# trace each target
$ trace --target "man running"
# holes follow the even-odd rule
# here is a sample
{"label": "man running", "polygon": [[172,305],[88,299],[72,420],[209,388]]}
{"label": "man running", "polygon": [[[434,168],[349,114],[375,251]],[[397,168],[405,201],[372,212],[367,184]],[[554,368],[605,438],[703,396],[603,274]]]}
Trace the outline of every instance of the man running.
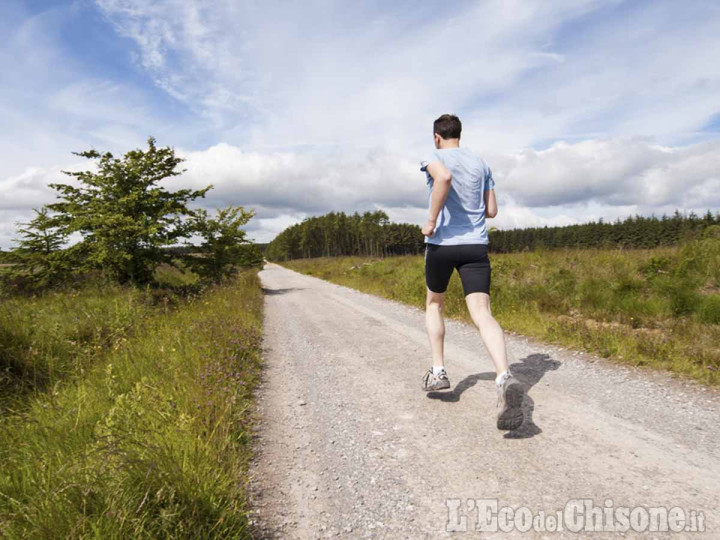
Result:
{"label": "man running", "polygon": [[495,366],[497,374],[495,382],[499,402],[502,406],[497,419],[497,429],[510,430],[518,428],[523,423],[522,402],[524,393],[521,385],[508,369],[503,330],[491,314],[489,293],[491,269],[488,254],[488,233],[485,220],[497,216],[497,205],[492,174],[487,164],[475,153],[459,146],[462,126],[458,116],[445,114],[435,120],[433,128],[435,150],[421,164],[421,171],[426,173],[429,192],[429,219],[421,229],[425,237],[425,269],[427,290],[426,309],[426,325],[432,350],[433,364],[423,379],[423,390],[430,391],[449,389],[450,383],[444,365],[444,342],[445,330],[442,310],[446,290],[454,268],[459,272],[468,309]]}

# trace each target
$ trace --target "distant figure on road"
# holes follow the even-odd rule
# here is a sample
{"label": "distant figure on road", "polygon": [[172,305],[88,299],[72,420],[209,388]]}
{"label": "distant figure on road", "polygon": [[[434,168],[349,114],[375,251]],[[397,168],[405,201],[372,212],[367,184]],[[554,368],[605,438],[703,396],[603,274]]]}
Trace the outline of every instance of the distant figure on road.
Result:
{"label": "distant figure on road", "polygon": [[491,269],[488,253],[488,233],[485,219],[497,216],[497,207],[492,172],[482,158],[470,150],[459,146],[462,126],[458,116],[444,114],[434,121],[433,132],[435,148],[421,163],[421,171],[426,173],[429,192],[429,219],[421,229],[425,237],[425,269],[427,290],[426,309],[426,325],[432,350],[433,364],[423,378],[423,390],[430,391],[449,389],[450,383],[444,365],[444,344],[445,330],[442,310],[447,287],[454,268],[459,273],[470,314],[493,361],[497,372],[496,385],[499,402],[502,406],[497,419],[497,429],[511,430],[519,427],[523,420],[522,406],[523,394],[522,384],[509,372],[503,330],[491,314],[489,293]]}

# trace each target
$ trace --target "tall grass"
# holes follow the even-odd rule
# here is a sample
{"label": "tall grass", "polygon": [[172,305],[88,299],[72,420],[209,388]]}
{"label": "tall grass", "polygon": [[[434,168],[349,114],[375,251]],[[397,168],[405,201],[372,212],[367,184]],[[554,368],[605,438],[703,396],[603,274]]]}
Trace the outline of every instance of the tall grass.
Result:
{"label": "tall grass", "polygon": [[65,287],[20,293],[4,289],[0,298],[0,414],[8,406],[16,407],[21,404],[18,398],[40,392],[70,377],[83,376],[87,367],[109,349],[118,347],[133,334],[134,330],[143,326],[145,319],[153,314],[166,313],[184,296],[195,294],[202,289],[197,274],[162,264],[156,271],[154,286],[143,289],[121,286],[97,276],[89,276]]}
{"label": "tall grass", "polygon": [[[687,375],[710,384],[720,384],[720,238],[705,238],[680,247],[650,250],[561,250],[492,255],[492,312],[506,329],[560,344],[583,349],[623,363],[651,366]],[[383,259],[353,258],[326,258],[289,261],[283,264],[292,269],[423,308],[425,299],[424,262],[421,255]],[[471,322],[466,309],[459,279],[455,272],[448,289],[445,312],[450,316]]]}
{"label": "tall grass", "polygon": [[73,376],[81,376],[97,357],[122,344],[136,327],[140,327],[152,311],[151,300],[143,291],[105,284],[71,291],[51,291],[33,296],[16,296],[2,299],[0,303],[0,411],[11,404],[16,404],[18,394],[45,390],[60,381]]}
{"label": "tall grass", "polygon": [[[259,373],[262,306],[262,294],[256,272],[246,272],[233,282],[214,288],[202,295],[181,300],[173,311],[137,301],[134,293],[106,291],[109,296],[75,303],[78,297],[60,300],[25,306],[26,312],[43,312],[33,317],[49,328],[57,319],[58,331],[44,350],[60,350],[71,366],[82,365],[83,375],[60,379],[45,392],[33,395],[18,412],[4,414],[0,422],[0,538],[249,538],[244,491],[249,450],[249,411],[251,395]],[[85,357],[65,341],[78,333],[72,314],[70,322],[63,322],[61,306],[80,306],[77,317],[89,328],[84,335],[104,334],[81,343],[91,357]],[[133,332],[110,333],[100,328],[126,328],[130,319]],[[121,307],[102,316],[103,309],[91,307],[116,303]],[[120,323],[105,324],[103,317]],[[36,344],[44,341],[35,335]]]}

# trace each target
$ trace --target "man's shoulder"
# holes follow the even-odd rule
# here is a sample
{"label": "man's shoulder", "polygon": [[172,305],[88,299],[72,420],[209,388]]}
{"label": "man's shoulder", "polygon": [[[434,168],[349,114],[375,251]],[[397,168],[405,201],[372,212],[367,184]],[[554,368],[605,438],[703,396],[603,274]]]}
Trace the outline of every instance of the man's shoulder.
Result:
{"label": "man's shoulder", "polygon": [[469,148],[465,148],[466,156],[471,159],[473,159],[487,167],[487,163],[480,153],[474,150]]}
{"label": "man's shoulder", "polygon": [[427,166],[431,163],[435,161],[439,161],[443,162],[443,158],[438,149],[434,149],[427,152],[420,161],[421,171],[426,171]]}
{"label": "man's shoulder", "polygon": [[451,166],[456,163],[463,162],[472,166],[470,168],[481,169],[487,173],[490,169],[487,163],[479,153],[467,147],[460,147],[456,148],[433,149],[427,152],[420,162],[421,166],[421,170],[425,171],[428,165],[434,161],[439,161],[446,166]]}
{"label": "man's shoulder", "polygon": [[490,169],[487,163],[481,154],[469,148],[462,148],[462,151],[457,154],[457,159],[462,161],[470,170],[481,171],[486,174]]}

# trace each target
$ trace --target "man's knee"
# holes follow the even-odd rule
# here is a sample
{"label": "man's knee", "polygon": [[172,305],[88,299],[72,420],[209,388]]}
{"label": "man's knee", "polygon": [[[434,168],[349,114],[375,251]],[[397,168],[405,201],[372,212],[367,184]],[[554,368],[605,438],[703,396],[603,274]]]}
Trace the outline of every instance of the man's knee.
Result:
{"label": "man's knee", "polygon": [[445,293],[437,293],[432,291],[428,289],[427,291],[426,304],[426,308],[431,309],[435,309],[442,310],[444,302]]}
{"label": "man's knee", "polygon": [[490,298],[488,294],[479,292],[466,295],[466,303],[471,313],[472,314],[483,315],[491,313],[490,308]]}

